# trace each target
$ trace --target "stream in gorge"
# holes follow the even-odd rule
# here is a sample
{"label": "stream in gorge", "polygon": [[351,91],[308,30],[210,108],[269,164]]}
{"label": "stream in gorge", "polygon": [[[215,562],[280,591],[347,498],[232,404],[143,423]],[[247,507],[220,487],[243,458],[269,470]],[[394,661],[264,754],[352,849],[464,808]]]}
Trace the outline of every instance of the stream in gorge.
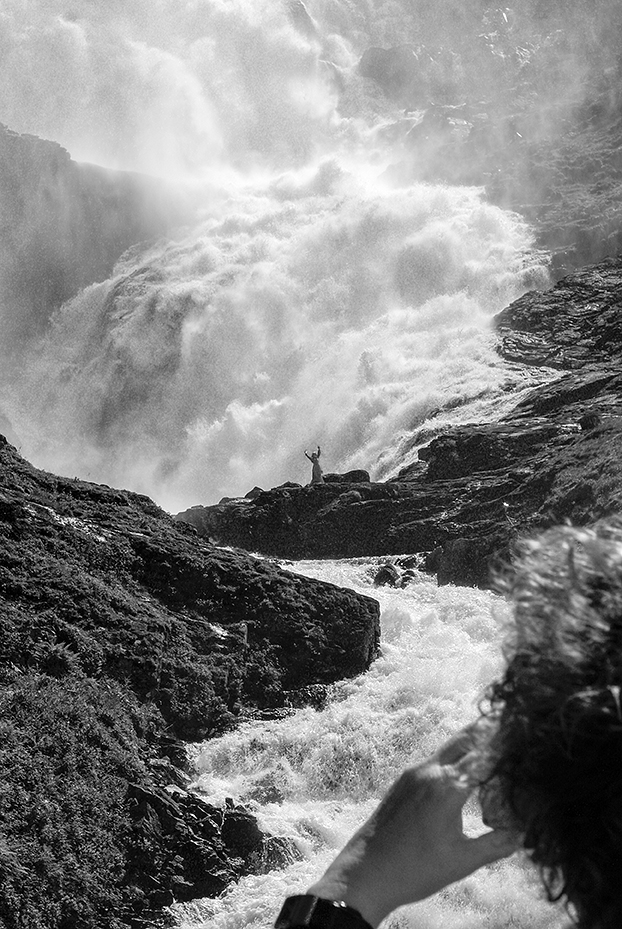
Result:
{"label": "stream in gorge", "polygon": [[[285,563],[284,568],[350,588],[378,599],[381,605],[382,653],[365,675],[335,684],[329,704],[321,712],[308,708],[278,720],[244,723],[234,732],[193,747],[197,774],[194,786],[210,803],[224,803],[226,796],[248,805],[266,831],[292,839],[302,857],[286,869],[244,878],[219,899],[207,899],[174,908],[179,929],[270,929],[286,895],[303,892],[372,809],[402,767],[425,758],[453,732],[474,718],[478,700],[500,668],[500,642],[508,606],[493,592],[450,586],[438,587],[435,580],[420,572],[406,589],[373,588],[377,559],[353,559],[336,561]],[[519,856],[489,867],[427,900],[396,912],[384,925],[414,929],[558,929],[567,922],[561,909],[546,902],[534,869]],[[469,801],[465,818],[467,832],[484,830],[474,801]]]}
{"label": "stream in gorge", "polygon": [[[54,311],[14,359],[11,377],[0,371],[3,411],[19,433],[23,456],[40,468],[147,494],[170,513],[310,477],[304,450],[320,445],[326,472],[364,468],[374,480],[387,480],[417,459],[417,450],[450,424],[497,421],[551,371],[510,364],[499,355],[492,318],[526,291],[550,287],[548,256],[537,252],[535,232],[520,216],[487,201],[484,189],[437,182],[436,157],[412,142],[428,107],[450,104],[452,132],[467,132],[461,108],[466,101],[482,119],[512,117],[515,93],[491,80],[514,21],[505,9],[492,9],[468,39],[469,3],[408,0],[112,0],[107,4],[31,0],[26,20],[24,0],[3,0],[0,120],[13,130],[60,142],[76,162],[141,173],[175,184],[193,204],[192,217],[165,240],[140,242],[120,256],[107,280],[96,280]],[[222,897],[175,906],[178,929],[270,929],[285,895],[304,890],[365,816],[404,765],[422,759],[477,713],[477,702],[498,670],[505,603],[490,592],[438,585],[422,573],[404,590],[373,588],[374,560],[285,563],[285,568],[373,595],[381,602],[382,652],[366,675],[336,684],[325,710],[304,709],[280,719],[242,723],[236,731],[194,747],[197,789],[213,804],[230,797],[249,806],[267,832],[291,838],[301,857],[286,869],[244,878]],[[390,918],[391,926],[412,929],[559,929],[566,921],[562,910],[547,903],[533,869],[516,855]],[[359,67],[368,48],[412,47],[437,83],[413,103],[386,95]],[[469,830],[483,829],[474,804],[465,815]],[[29,202],[36,231],[40,195],[35,189]],[[554,106],[542,112],[543,132]],[[461,87],[468,77],[474,98]]]}

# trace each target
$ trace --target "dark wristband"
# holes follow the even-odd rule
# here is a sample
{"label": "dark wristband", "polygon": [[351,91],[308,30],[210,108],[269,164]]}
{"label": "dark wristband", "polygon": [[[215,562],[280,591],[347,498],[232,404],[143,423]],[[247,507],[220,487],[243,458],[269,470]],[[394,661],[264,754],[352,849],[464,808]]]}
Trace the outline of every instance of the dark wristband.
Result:
{"label": "dark wristband", "polygon": [[361,915],[358,911],[341,901],[333,901],[307,894],[291,896],[287,898],[275,922],[275,929],[373,929],[370,925]]}

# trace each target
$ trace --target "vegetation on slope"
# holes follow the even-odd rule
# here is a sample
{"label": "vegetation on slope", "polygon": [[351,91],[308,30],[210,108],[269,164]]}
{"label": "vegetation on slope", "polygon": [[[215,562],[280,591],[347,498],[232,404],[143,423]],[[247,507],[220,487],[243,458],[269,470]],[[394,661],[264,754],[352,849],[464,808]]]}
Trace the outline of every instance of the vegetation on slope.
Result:
{"label": "vegetation on slope", "polygon": [[131,825],[126,809],[127,781],[146,780],[143,745],[154,720],[114,682],[98,682],[75,673],[61,681],[46,674],[17,675],[0,693],[0,767],[2,774],[0,813],[2,840],[0,847],[0,917],[6,929],[37,929],[48,926],[69,927],[109,926],[113,929],[122,925],[139,893],[125,886]]}

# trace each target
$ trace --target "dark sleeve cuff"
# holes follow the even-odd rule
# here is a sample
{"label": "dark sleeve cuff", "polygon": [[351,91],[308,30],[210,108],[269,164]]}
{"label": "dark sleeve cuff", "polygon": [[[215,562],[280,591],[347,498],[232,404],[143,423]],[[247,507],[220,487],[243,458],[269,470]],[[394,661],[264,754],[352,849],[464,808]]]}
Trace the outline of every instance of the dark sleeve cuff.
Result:
{"label": "dark sleeve cuff", "polygon": [[359,912],[341,901],[333,901],[307,894],[291,896],[287,898],[275,923],[275,929],[372,929],[371,925],[363,918]]}

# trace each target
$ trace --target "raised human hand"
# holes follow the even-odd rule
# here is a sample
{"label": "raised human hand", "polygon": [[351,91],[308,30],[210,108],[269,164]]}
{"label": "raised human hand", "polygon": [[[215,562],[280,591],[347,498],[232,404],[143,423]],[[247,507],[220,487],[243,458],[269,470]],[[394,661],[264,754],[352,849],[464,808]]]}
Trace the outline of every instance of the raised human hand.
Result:
{"label": "raised human hand", "polygon": [[343,901],[360,912],[374,928],[395,908],[424,898],[477,870],[482,866],[509,855],[520,847],[519,836],[507,830],[496,829],[474,838],[464,835],[462,817],[463,807],[477,784],[471,773],[476,752],[475,726],[461,731],[442,746],[440,750],[420,765],[405,770],[388,791],[372,815],[352,837],[321,877],[307,892],[328,899]]}

